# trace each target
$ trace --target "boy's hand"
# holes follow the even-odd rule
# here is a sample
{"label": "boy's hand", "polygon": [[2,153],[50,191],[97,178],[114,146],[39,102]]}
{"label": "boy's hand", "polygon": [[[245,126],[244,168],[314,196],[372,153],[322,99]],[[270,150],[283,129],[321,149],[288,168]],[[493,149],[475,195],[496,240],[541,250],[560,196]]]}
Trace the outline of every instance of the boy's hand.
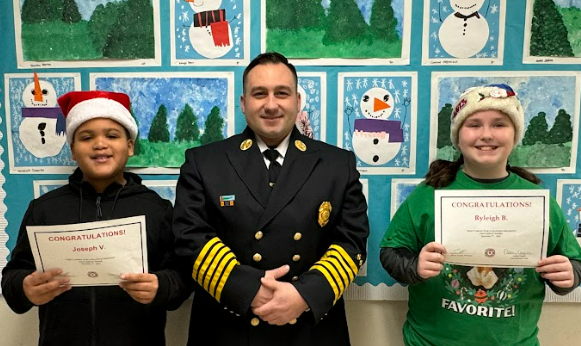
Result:
{"label": "boy's hand", "polygon": [[23,289],[26,296],[31,303],[38,306],[45,304],[51,301],[62,293],[71,289],[71,286],[67,284],[70,280],[66,277],[58,278],[55,277],[62,274],[62,269],[52,269],[43,273],[36,271],[26,277],[23,281]]}
{"label": "boy's hand", "polygon": [[152,302],[156,295],[159,285],[158,279],[156,275],[148,273],[134,273],[130,274],[123,274],[119,277],[124,281],[120,282],[120,287],[124,290],[136,301],[143,304],[148,304]]}
{"label": "boy's hand", "polygon": [[419,255],[417,268],[419,276],[424,279],[427,279],[438,275],[443,268],[443,264],[445,260],[444,254],[447,252],[444,246],[438,243],[434,242],[430,242],[423,247]]}
{"label": "boy's hand", "polygon": [[559,255],[555,255],[540,260],[536,269],[537,272],[541,274],[541,277],[550,281],[554,285],[561,288],[571,288],[574,283],[574,278],[573,269],[570,261],[567,257]]}

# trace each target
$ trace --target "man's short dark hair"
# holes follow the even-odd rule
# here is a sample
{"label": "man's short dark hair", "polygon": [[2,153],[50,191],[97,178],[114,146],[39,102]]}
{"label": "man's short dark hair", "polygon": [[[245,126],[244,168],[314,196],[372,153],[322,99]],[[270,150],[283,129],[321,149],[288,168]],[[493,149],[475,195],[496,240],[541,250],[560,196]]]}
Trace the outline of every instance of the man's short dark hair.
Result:
{"label": "man's short dark hair", "polygon": [[277,52],[266,52],[261,54],[260,54],[251,61],[249,65],[245,69],[243,75],[243,94],[246,89],[246,82],[248,73],[255,67],[259,65],[270,64],[284,64],[290,70],[293,75],[295,83],[295,89],[298,83],[298,78],[296,70],[294,66],[288,60],[285,56]]}

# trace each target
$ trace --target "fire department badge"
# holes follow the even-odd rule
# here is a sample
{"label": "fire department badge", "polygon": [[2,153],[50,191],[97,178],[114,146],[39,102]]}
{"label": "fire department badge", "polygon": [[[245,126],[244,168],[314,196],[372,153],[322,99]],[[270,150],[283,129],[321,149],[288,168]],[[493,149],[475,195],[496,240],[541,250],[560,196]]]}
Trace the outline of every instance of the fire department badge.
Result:
{"label": "fire department badge", "polygon": [[332,209],[331,203],[327,201],[323,201],[319,208],[318,219],[319,227],[323,227],[328,223]]}

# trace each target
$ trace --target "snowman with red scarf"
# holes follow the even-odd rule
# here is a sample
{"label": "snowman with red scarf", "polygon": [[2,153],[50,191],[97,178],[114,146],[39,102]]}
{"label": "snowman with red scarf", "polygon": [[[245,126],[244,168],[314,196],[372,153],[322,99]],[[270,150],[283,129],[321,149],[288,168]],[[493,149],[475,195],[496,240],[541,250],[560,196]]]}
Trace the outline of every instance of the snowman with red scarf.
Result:
{"label": "snowman with red scarf", "polygon": [[186,0],[194,11],[192,24],[189,31],[189,36],[192,46],[196,52],[205,57],[211,59],[222,57],[231,50],[233,45],[232,38],[232,31],[229,23],[226,19],[225,9],[219,9],[223,0]]}
{"label": "snowman with red scarf", "polygon": [[450,5],[455,12],[446,18],[440,27],[439,32],[439,36],[440,42],[444,50],[450,55],[457,58],[469,58],[475,55],[481,51],[487,43],[489,36],[489,26],[485,17],[479,12],[485,0],[450,0]]}

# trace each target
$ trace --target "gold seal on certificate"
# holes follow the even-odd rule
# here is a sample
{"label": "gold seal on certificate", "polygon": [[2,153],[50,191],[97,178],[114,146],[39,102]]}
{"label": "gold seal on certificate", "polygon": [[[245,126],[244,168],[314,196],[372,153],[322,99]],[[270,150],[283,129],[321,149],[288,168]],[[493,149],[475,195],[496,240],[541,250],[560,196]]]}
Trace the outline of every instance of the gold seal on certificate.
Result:
{"label": "gold seal on certificate", "polygon": [[45,226],[27,226],[27,231],[37,270],[43,272],[50,269],[59,268],[63,270],[63,275],[69,277],[71,286],[95,286],[118,285],[121,280],[119,276],[124,273],[148,273],[146,225],[144,215],[136,217],[76,224]]}
{"label": "gold seal on certificate", "polygon": [[447,251],[446,262],[454,264],[487,267],[535,267],[540,259],[546,257],[549,228],[549,190],[435,190],[435,241],[445,246]]}

